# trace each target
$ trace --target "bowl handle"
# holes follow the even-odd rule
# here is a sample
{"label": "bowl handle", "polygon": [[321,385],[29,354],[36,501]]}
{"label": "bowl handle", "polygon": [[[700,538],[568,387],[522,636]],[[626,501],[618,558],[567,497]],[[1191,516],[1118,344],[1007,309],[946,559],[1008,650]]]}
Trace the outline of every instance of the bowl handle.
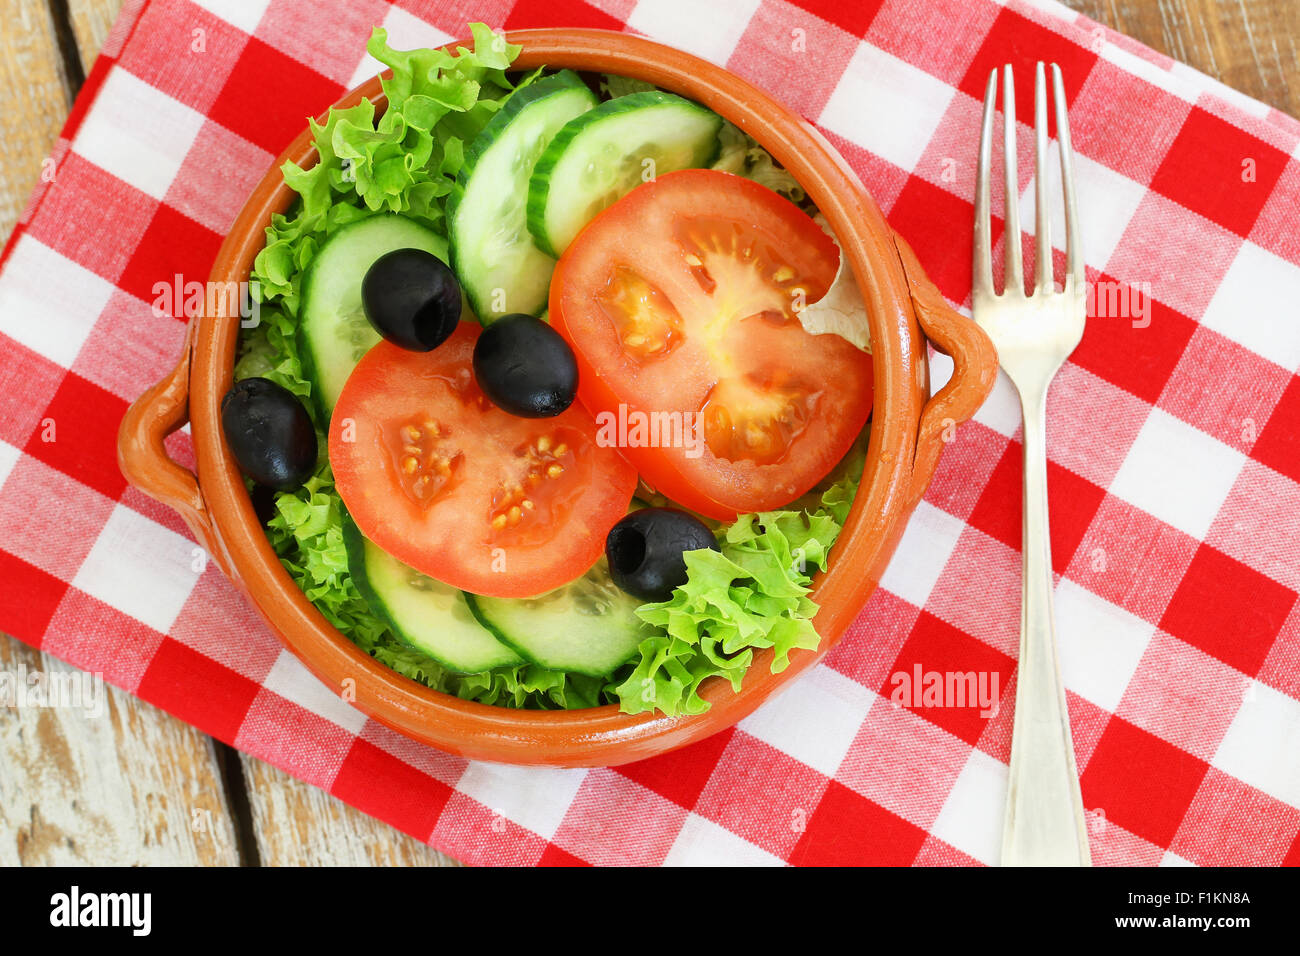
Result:
{"label": "bowl handle", "polygon": [[989,337],[975,323],[952,308],[926,274],[911,247],[902,237],[895,234],[894,238],[908,283],[915,313],[925,335],[934,348],[953,359],[954,369],[950,381],[924,405],[920,419],[912,481],[912,503],[919,500],[932,479],[944,445],[953,438],[955,426],[970,419],[988,396],[995,383],[998,366],[996,351]]}
{"label": "bowl handle", "polygon": [[128,481],[142,492],[177,511],[198,539],[198,543],[224,567],[221,554],[214,546],[216,542],[210,515],[194,474],[173,460],[165,450],[164,439],[188,422],[189,380],[194,326],[191,322],[186,333],[183,354],[175,368],[163,379],[148,390],[129,407],[119,428],[117,450],[119,468]]}

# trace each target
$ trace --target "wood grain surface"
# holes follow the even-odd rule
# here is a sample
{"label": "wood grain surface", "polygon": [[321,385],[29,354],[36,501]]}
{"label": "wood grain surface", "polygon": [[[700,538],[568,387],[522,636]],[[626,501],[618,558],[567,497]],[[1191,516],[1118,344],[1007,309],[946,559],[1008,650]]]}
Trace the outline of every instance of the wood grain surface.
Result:
{"label": "wood grain surface", "polygon": [[1065,0],[1066,5],[1171,57],[1184,62],[1238,90],[1294,116],[1300,116],[1300,3],[1295,0]]}
{"label": "wood grain surface", "polygon": [[23,210],[27,197],[42,171],[42,161],[47,158],[74,96],[57,44],[53,17],[45,0],[0,0],[0,243],[6,238]]}
{"label": "wood grain surface", "polygon": [[[84,708],[0,708],[0,864],[67,864],[456,865],[453,860],[263,762],[233,751],[154,707],[104,685],[104,712],[96,717]],[[122,0],[0,0],[0,244],[7,238],[40,174],[82,78],[89,70]],[[1300,0],[1065,0],[1068,5],[1287,113],[1300,116]],[[0,634],[0,672],[70,674],[72,668]]]}
{"label": "wood grain surface", "polygon": [[82,66],[83,74],[88,73],[113,24],[122,5],[122,0],[66,0],[69,20],[79,60]]}

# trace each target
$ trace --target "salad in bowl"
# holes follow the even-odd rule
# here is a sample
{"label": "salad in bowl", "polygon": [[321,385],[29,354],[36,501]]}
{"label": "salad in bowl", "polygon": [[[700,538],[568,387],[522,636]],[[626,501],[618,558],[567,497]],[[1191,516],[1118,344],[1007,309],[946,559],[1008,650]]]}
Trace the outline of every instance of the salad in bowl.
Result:
{"label": "salad in bowl", "polygon": [[548,68],[513,69],[518,47],[476,23],[472,48],[395,51],[377,28],[367,49],[388,68],[382,108],[367,98],[309,125],[319,161],[307,168],[287,161],[281,171],[298,198],[269,225],[251,271],[261,298],[260,323],[240,333],[233,385],[221,401],[221,426],[279,560],[321,615],[364,652],[406,678],[463,699],[505,708],[574,710],[613,704],[624,714],[698,715],[709,708],[700,686],[718,676],[738,690],[757,653],[769,649],[773,673],[820,644],[810,587],[845,523],[863,472],[874,385],[865,306],[845,257],[799,183],[750,136],[699,103],[627,77]]}

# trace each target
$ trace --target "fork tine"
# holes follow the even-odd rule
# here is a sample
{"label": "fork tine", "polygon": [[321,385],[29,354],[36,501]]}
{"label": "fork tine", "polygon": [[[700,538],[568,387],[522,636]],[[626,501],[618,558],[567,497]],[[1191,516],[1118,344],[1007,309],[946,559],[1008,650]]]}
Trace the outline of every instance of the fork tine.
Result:
{"label": "fork tine", "polygon": [[1011,64],[1006,64],[1003,76],[1004,150],[1004,161],[1006,182],[1004,223],[1005,265],[1004,295],[1014,290],[1020,295],[1024,295],[1024,284],[1018,204],[1019,195],[1017,174],[1016,119],[1013,72]]}
{"label": "fork tine", "polygon": [[1056,124],[1065,204],[1065,217],[1067,264],[1066,289],[1080,290],[1084,288],[1085,277],[1079,228],[1070,136],[1067,113],[1067,104],[1062,75],[1059,67],[1054,62],[1051,66],[1053,78]]}
{"label": "fork tine", "polygon": [[1035,162],[1036,204],[1035,225],[1036,251],[1035,255],[1036,293],[1050,294],[1054,291],[1054,287],[1048,183],[1045,169],[1047,163],[1048,143],[1048,131],[1046,101],[1046,83],[1044,63],[1040,61],[1036,64],[1035,87]]}
{"label": "fork tine", "polygon": [[987,85],[976,174],[974,209],[975,225],[975,235],[973,261],[973,285],[975,293],[990,296],[996,295],[993,284],[991,254],[990,191],[989,182],[991,162],[991,144],[995,105],[997,72],[996,68],[991,71]]}

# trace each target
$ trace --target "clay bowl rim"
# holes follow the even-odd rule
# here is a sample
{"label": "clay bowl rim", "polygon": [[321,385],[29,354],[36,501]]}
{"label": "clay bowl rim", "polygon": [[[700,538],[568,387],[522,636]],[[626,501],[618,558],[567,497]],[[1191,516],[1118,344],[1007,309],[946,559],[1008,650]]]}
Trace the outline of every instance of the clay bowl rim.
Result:
{"label": "clay bowl rim", "polygon": [[[848,522],[824,572],[815,578],[813,596],[822,607],[814,621],[823,642],[815,653],[797,653],[781,675],[770,674],[771,650],[757,653],[740,692],[715,679],[700,688],[712,709],[698,716],[671,718],[656,714],[624,715],[613,705],[570,711],[522,711],[467,701],[412,681],[369,656],[329,623],[299,589],[272,550],[221,435],[217,405],[231,381],[239,324],[204,314],[196,322],[190,384],[190,410],[200,486],[227,568],[280,638],[328,687],[355,686],[355,704],[370,717],[411,737],[468,757],[517,763],[580,766],[608,765],[639,759],[697,740],[730,726],[819,659],[838,640],[872,589],[915,500],[911,469],[928,381],[925,341],[913,313],[907,278],[884,216],[836,149],[796,114],[727,70],[681,51],[635,36],[596,30],[545,29],[510,32],[508,39],[524,47],[512,69],[550,67],[620,74],[649,81],[712,108],[757,139],[801,183],[841,240],[869,306],[876,391],[866,467]],[[283,212],[293,198],[278,169],[287,158],[306,166],[317,159],[305,127],[255,189],[219,251],[210,281],[246,280],[271,212]],[[350,106],[365,96],[382,103],[378,76],[345,94],[334,106]]]}

